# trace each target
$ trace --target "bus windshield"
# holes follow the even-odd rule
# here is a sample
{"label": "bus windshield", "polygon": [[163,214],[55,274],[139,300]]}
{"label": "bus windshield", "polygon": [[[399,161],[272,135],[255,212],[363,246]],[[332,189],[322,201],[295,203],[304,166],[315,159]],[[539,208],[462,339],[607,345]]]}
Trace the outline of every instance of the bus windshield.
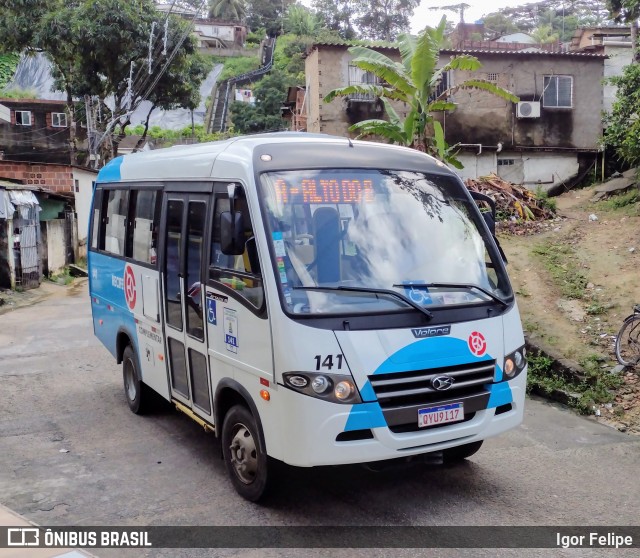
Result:
{"label": "bus windshield", "polygon": [[330,314],[373,313],[403,309],[434,308],[465,304],[505,303],[513,297],[500,256],[484,236],[475,211],[454,178],[408,171],[360,169],[316,170],[268,172],[261,175],[261,195],[267,218],[267,232],[271,241],[274,267],[288,311],[295,314]]}

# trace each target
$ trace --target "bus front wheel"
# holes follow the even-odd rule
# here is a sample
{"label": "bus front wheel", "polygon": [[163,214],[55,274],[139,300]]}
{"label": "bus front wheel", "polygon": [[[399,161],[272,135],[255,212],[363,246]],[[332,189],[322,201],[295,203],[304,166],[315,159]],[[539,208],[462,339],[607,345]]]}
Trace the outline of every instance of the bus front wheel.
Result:
{"label": "bus front wheel", "polygon": [[136,414],[143,414],[148,411],[150,395],[141,381],[139,373],[136,354],[131,345],[128,345],[123,352],[123,379],[125,396],[129,407],[132,412]]}
{"label": "bus front wheel", "polygon": [[471,443],[446,449],[443,452],[443,462],[446,464],[454,464],[460,462],[476,453],[481,448],[483,441],[481,440],[476,442]]}
{"label": "bus front wheel", "polygon": [[250,501],[256,502],[266,493],[269,477],[268,472],[269,460],[261,444],[258,427],[255,418],[245,406],[237,405],[231,408],[225,416],[223,423],[221,441],[224,460],[228,473],[237,492],[244,498]]}

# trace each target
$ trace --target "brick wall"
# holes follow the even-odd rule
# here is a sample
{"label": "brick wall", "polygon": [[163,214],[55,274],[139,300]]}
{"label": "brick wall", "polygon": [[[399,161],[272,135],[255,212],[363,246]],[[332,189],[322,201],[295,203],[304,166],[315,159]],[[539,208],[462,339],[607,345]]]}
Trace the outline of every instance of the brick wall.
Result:
{"label": "brick wall", "polygon": [[23,163],[11,161],[4,161],[0,160],[0,178],[15,180],[19,180],[22,184],[38,186],[53,192],[74,192],[74,184],[72,168],[64,165]]}

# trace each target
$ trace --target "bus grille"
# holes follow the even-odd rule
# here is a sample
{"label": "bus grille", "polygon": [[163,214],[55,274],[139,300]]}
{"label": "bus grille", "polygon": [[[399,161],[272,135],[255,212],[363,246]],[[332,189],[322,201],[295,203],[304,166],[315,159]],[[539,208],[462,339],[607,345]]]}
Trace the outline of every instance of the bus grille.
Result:
{"label": "bus grille", "polygon": [[[489,397],[488,385],[493,384],[495,371],[495,359],[475,363],[455,366],[398,373],[370,375],[369,379],[390,429],[395,432],[405,432],[423,430],[418,427],[418,409],[451,402],[464,402],[465,420],[470,420],[478,410],[486,409]],[[432,379],[443,374],[455,379],[452,385],[447,391],[436,390],[432,385]]]}

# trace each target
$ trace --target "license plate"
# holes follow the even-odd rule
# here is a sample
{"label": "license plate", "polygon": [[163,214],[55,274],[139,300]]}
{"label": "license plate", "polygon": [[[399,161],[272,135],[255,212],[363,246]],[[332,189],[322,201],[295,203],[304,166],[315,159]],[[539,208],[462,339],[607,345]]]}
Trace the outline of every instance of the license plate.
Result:
{"label": "license plate", "polygon": [[438,425],[460,421],[464,419],[464,414],[463,403],[460,402],[426,408],[418,410],[418,426],[421,428],[434,425]]}

